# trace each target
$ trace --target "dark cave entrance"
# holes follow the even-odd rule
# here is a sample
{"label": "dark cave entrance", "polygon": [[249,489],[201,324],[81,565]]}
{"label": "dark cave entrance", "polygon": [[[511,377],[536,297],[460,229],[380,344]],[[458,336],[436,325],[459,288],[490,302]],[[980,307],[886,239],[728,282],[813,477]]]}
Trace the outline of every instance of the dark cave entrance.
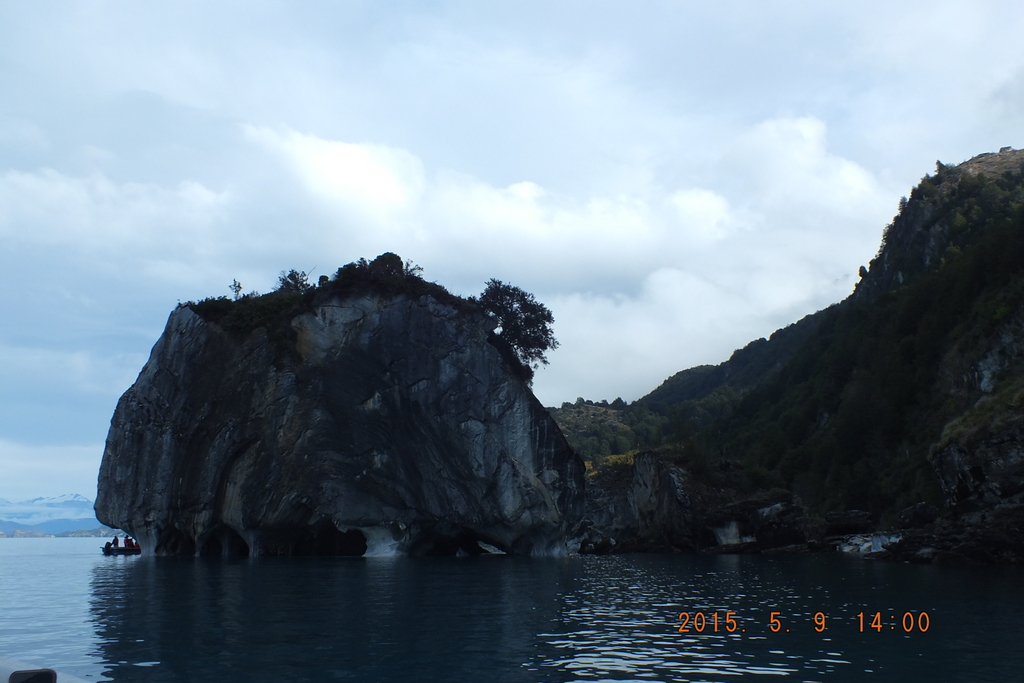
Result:
{"label": "dark cave entrance", "polygon": [[292,538],[290,545],[291,555],[308,556],[363,556],[367,549],[367,543],[365,535],[358,529],[346,531],[340,531],[330,520],[323,520],[315,524],[297,529],[291,534]]}
{"label": "dark cave entrance", "polygon": [[466,530],[461,530],[450,533],[434,532],[426,533],[415,541],[409,548],[409,555],[414,556],[443,557],[448,556],[477,556],[490,553],[489,551],[480,546],[479,541],[497,547],[498,545],[485,538]]}
{"label": "dark cave entrance", "polygon": [[248,557],[250,553],[250,548],[248,544],[234,529],[222,525],[210,533],[200,548],[199,555],[213,557]]}
{"label": "dark cave entrance", "polygon": [[185,556],[194,555],[195,551],[195,544],[192,538],[176,528],[172,527],[161,532],[158,537],[158,541],[154,550],[155,555],[180,556]]}

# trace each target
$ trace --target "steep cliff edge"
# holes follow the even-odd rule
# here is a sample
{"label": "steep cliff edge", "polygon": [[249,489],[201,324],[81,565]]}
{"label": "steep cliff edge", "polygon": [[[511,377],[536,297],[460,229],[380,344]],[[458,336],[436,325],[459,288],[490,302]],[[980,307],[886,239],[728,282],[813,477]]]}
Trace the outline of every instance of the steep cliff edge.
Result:
{"label": "steep cliff edge", "polygon": [[174,311],[135,384],[121,398],[113,415],[100,472],[96,512],[102,522],[135,535],[147,552],[172,555],[383,554],[448,554],[481,552],[479,541],[516,554],[565,553],[564,539],[583,513],[583,467],[556,425],[489,338],[494,325],[484,313],[435,296],[363,290],[354,294],[318,294],[311,304],[279,325],[264,325],[240,332],[183,306]]}

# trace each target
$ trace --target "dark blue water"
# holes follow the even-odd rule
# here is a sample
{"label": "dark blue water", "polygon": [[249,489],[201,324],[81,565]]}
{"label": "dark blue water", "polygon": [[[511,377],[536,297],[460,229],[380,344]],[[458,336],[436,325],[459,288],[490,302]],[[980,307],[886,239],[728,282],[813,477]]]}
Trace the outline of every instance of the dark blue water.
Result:
{"label": "dark blue water", "polygon": [[[807,681],[1011,681],[1024,677],[1024,587],[1019,570],[961,569],[888,564],[837,557],[764,558],[747,556],[627,556],[542,559],[500,557],[468,558],[299,558],[234,561],[101,556],[94,539],[0,539],[0,656],[28,660],[95,681],[424,681],[734,681],[740,679]],[[679,633],[681,610],[706,616],[703,632]],[[726,612],[734,612],[736,632],[726,633]],[[905,633],[901,618],[910,611],[914,630]],[[920,612],[929,614],[928,632],[919,631]],[[771,612],[778,612],[779,632],[769,630]],[[821,612],[825,630],[816,632],[814,614]],[[882,632],[869,625],[879,611]],[[716,612],[720,632],[712,632]]]}

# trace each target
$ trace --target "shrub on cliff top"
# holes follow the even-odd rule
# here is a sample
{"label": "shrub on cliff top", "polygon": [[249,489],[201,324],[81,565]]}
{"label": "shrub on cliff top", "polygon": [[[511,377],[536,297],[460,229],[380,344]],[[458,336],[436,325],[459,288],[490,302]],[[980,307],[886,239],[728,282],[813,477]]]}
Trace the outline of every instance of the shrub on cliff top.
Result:
{"label": "shrub on cliff top", "polygon": [[405,294],[411,296],[432,295],[445,303],[456,304],[466,301],[453,295],[440,285],[423,280],[421,276],[422,268],[409,261],[404,261],[396,254],[387,252],[368,262],[366,258],[350,263],[338,269],[331,280],[324,284],[324,290],[333,294],[351,294],[371,291],[386,295]]}
{"label": "shrub on cliff top", "polygon": [[[312,286],[308,281],[308,274],[304,271],[298,271],[293,269],[286,273],[282,271],[279,277],[279,282],[278,291],[284,291],[301,293],[309,290]],[[234,284],[231,290],[235,291]]]}
{"label": "shrub on cliff top", "polygon": [[296,315],[311,310],[315,302],[329,296],[342,296],[372,292],[388,296],[406,295],[416,297],[428,294],[447,304],[464,305],[470,302],[451,294],[441,285],[424,281],[420,275],[422,268],[403,261],[398,255],[388,252],[370,261],[363,259],[339,268],[332,278],[321,276],[316,285],[310,283],[308,273],[294,269],[280,272],[277,290],[261,295],[255,292],[240,296],[241,284],[235,279],[230,288],[234,295],[234,300],[224,297],[213,297],[185,304],[205,320],[218,323],[231,331],[246,333],[258,328],[287,322]]}
{"label": "shrub on cliff top", "polygon": [[422,268],[389,251],[370,261],[360,259],[339,268],[331,278],[322,275],[315,285],[309,282],[307,272],[294,270],[280,272],[278,289],[262,296],[254,292],[240,296],[241,284],[235,279],[230,288],[235,298],[213,297],[185,304],[205,320],[217,323],[233,333],[244,335],[263,327],[280,350],[294,352],[293,331],[289,323],[295,316],[312,310],[315,305],[329,298],[367,294],[391,297],[403,295],[415,298],[426,295],[462,311],[482,311],[496,320],[499,331],[488,340],[497,348],[508,365],[524,381],[531,381],[535,367],[547,363],[545,352],[558,346],[551,329],[553,317],[550,311],[530,294],[517,287],[492,279],[479,299],[456,297],[439,284],[425,281],[421,276]]}

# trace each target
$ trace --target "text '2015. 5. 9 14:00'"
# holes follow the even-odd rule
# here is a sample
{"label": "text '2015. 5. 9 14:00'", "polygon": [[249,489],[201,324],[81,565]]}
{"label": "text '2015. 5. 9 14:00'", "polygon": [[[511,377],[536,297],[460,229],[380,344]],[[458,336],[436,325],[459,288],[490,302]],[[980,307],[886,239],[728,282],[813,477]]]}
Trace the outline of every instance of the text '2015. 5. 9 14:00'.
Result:
{"label": "text '2015. 5. 9 14:00'", "polygon": [[[836,619],[822,612],[815,612],[809,620],[805,615],[785,615],[779,611],[770,611],[763,621],[753,617],[742,617],[732,611],[685,611],[678,614],[678,633],[710,633],[787,633],[797,629],[810,629],[822,633],[831,627]],[[872,631],[881,632],[924,633],[930,629],[931,621],[927,611],[906,611],[901,613],[861,611],[851,619],[839,618],[837,626],[846,630],[855,629],[859,632]]]}

